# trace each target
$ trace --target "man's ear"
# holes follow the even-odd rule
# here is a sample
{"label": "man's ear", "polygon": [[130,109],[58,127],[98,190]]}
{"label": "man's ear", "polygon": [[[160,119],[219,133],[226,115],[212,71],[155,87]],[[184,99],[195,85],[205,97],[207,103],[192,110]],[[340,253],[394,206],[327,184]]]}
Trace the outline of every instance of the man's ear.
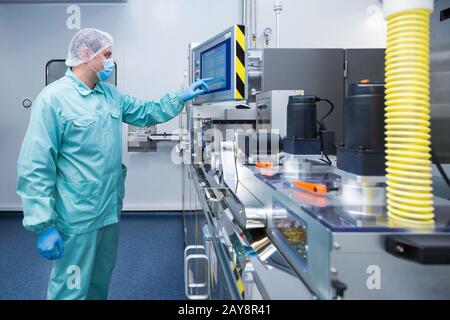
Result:
{"label": "man's ear", "polygon": [[81,58],[84,62],[88,62],[90,58],[90,49],[86,47],[85,47],[81,49],[81,54],[80,56]]}

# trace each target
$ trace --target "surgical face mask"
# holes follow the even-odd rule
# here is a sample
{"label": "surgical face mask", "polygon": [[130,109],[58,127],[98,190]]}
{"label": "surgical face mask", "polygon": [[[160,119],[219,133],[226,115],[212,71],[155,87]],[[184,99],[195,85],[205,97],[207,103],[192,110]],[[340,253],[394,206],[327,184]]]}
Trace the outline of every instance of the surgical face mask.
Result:
{"label": "surgical face mask", "polygon": [[115,66],[114,60],[111,58],[103,60],[102,61],[104,69],[98,72],[97,71],[97,75],[101,82],[102,81],[106,81],[112,74],[114,72]]}
{"label": "surgical face mask", "polygon": [[88,66],[96,73],[100,81],[106,81],[112,74],[114,72],[115,66],[114,60],[111,58],[107,59],[102,60],[103,68],[101,71],[97,71],[91,66],[90,62],[88,62]]}

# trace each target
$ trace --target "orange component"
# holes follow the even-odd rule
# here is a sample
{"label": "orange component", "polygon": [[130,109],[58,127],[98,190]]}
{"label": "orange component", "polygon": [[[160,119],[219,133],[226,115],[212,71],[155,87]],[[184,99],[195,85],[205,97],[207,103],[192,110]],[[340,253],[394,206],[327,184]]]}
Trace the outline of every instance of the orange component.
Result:
{"label": "orange component", "polygon": [[293,183],[296,187],[318,194],[327,194],[328,192],[328,187],[324,184],[320,184],[307,182],[301,181],[294,181]]}
{"label": "orange component", "polygon": [[369,84],[370,83],[369,79],[364,79],[359,81],[361,82],[359,83],[364,84]]}
{"label": "orange component", "polygon": [[293,190],[293,195],[294,199],[302,203],[303,203],[317,207],[322,208],[327,206],[328,202],[326,197],[322,195],[317,195],[310,192],[305,192],[302,190]]}
{"label": "orange component", "polygon": [[256,167],[263,168],[271,168],[273,167],[273,163],[271,162],[256,162]]}

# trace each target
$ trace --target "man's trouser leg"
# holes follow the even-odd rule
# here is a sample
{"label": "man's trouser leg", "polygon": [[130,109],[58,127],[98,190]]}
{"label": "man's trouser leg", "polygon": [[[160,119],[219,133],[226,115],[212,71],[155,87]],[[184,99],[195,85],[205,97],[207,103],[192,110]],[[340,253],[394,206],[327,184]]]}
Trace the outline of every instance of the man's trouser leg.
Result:
{"label": "man's trouser leg", "polygon": [[112,273],[116,262],[116,255],[118,243],[118,223],[106,227],[98,237],[98,248],[95,262],[88,291],[88,299],[92,299],[96,300],[107,299],[108,295],[108,291]]}
{"label": "man's trouser leg", "polygon": [[77,235],[68,235],[62,234],[65,248],[63,257],[54,261],[47,292],[47,299],[106,299],[112,272],[115,264],[118,239],[118,223],[116,223],[88,233]]}

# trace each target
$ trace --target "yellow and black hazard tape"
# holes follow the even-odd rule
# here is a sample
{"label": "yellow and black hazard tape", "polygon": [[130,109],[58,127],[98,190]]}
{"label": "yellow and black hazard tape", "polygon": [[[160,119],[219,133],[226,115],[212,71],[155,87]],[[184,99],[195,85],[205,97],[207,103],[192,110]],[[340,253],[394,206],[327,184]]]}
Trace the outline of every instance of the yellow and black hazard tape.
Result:
{"label": "yellow and black hazard tape", "polygon": [[235,62],[236,64],[235,68],[236,72],[236,87],[235,98],[239,100],[245,99],[246,93],[246,49],[245,26],[241,25],[237,25],[235,29],[236,29],[236,48],[235,52],[236,56]]}
{"label": "yellow and black hazard tape", "polygon": [[244,297],[244,285],[238,269],[233,261],[231,261],[231,267],[233,272],[237,287],[242,297]]}

